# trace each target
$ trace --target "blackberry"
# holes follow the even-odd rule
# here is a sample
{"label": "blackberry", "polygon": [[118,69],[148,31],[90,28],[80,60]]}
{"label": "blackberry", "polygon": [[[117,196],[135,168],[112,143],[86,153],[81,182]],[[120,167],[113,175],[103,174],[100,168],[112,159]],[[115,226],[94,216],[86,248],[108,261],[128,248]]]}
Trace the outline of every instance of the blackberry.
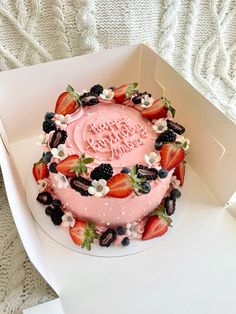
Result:
{"label": "blackberry", "polygon": [[170,197],[165,197],[164,202],[164,206],[166,210],[166,214],[169,216],[172,216],[170,215],[174,214],[175,211],[176,201],[175,199],[171,199]]}
{"label": "blackberry", "polygon": [[117,233],[120,235],[124,235],[126,232],[126,228],[122,226],[118,226],[117,229]]}
{"label": "blackberry", "polygon": [[53,173],[58,173],[57,168],[56,170],[57,164],[56,162],[52,162],[49,166],[49,171]]}
{"label": "blackberry", "polygon": [[53,199],[50,193],[48,192],[43,192],[39,193],[36,199],[36,200],[44,205],[50,205],[52,203]]}
{"label": "blackberry", "polygon": [[66,142],[67,136],[67,132],[64,130],[59,129],[57,130],[53,133],[53,135],[49,145],[52,148],[56,148],[59,146],[57,145],[64,144]]}
{"label": "blackberry", "polygon": [[167,130],[165,131],[159,135],[158,139],[157,137],[157,142],[163,142],[161,143],[171,142],[175,142],[176,138],[176,134],[171,130]]}
{"label": "blackberry", "polygon": [[72,189],[76,190],[78,192],[83,196],[91,196],[88,191],[88,189],[91,184],[91,180],[85,179],[84,177],[78,176],[79,177],[75,177],[71,179],[70,180],[70,184]]}
{"label": "blackberry", "polygon": [[160,150],[163,145],[163,143],[158,141],[158,137],[155,142],[155,148],[156,150]]}
{"label": "blackberry", "polygon": [[121,241],[123,242],[121,242],[123,246],[128,246],[130,243],[130,241],[128,237],[126,237]]}
{"label": "blackberry", "polygon": [[53,210],[54,209],[50,206],[49,206],[47,207],[46,207],[45,211],[46,215],[51,216],[51,214]]}
{"label": "blackberry", "polygon": [[52,157],[53,156],[51,152],[46,152],[45,154],[44,152],[43,159],[43,160],[46,164],[50,162]]}
{"label": "blackberry", "polygon": [[165,169],[163,168],[159,170],[158,174],[160,179],[163,179],[167,177],[168,175],[168,170]]}
{"label": "blackberry", "polygon": [[50,133],[52,131],[56,130],[56,123],[54,121],[50,120],[45,120],[43,123],[43,131],[46,133]]}
{"label": "blackberry", "polygon": [[62,222],[62,216],[64,215],[63,211],[59,208],[53,208],[52,212],[50,216],[52,221],[55,225],[60,225]]}
{"label": "blackberry", "polygon": [[49,112],[45,113],[44,119],[47,120],[51,120],[55,115],[55,113],[53,112]]}
{"label": "blackberry", "polygon": [[91,106],[96,105],[99,101],[97,97],[97,96],[94,95],[90,93],[84,93],[84,94],[80,96],[80,100],[81,100],[83,106]]}
{"label": "blackberry", "polygon": [[105,231],[105,232],[101,234],[99,241],[100,246],[107,247],[109,247],[114,240],[115,242],[116,236],[116,231],[113,229],[110,228]]}
{"label": "blackberry", "polygon": [[148,194],[151,190],[151,186],[149,182],[142,182],[140,186],[139,191],[140,192],[143,194]]}
{"label": "blackberry", "polygon": [[113,169],[111,165],[107,163],[102,163],[97,167],[93,169],[90,175],[91,179],[96,180],[103,179],[107,180],[112,177],[113,173]]}
{"label": "blackberry", "polygon": [[131,171],[131,169],[127,167],[123,167],[121,170],[121,173],[130,173]]}
{"label": "blackberry", "polygon": [[94,85],[90,90],[90,92],[92,95],[99,96],[103,91],[103,87],[101,85],[97,84],[98,85]]}
{"label": "blackberry", "polygon": [[176,133],[180,135],[184,133],[185,132],[185,128],[181,125],[177,123],[170,120],[167,120],[167,127],[172,130]]}
{"label": "blackberry", "polygon": [[138,178],[146,178],[146,180],[156,180],[158,176],[158,170],[155,168],[149,168],[145,166],[140,164],[141,165],[136,165],[137,175]]}
{"label": "blackberry", "polygon": [[178,189],[174,188],[175,189],[171,190],[170,194],[170,198],[172,199],[176,199],[181,197],[181,193]]}
{"label": "blackberry", "polygon": [[52,206],[55,207],[60,207],[62,204],[60,200],[58,199],[54,199],[52,203]]}
{"label": "blackberry", "polygon": [[144,93],[137,93],[136,96],[135,95],[132,99],[132,102],[135,104],[140,104],[143,97],[143,96],[148,95],[150,98],[151,96],[151,94],[150,94],[145,91]]}

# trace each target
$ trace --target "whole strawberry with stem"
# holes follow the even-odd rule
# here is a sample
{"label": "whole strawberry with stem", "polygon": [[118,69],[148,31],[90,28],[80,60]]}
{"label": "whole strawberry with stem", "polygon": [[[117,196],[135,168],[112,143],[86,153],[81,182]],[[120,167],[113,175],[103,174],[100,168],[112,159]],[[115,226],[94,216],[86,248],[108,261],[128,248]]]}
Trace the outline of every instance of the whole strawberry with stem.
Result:
{"label": "whole strawberry with stem", "polygon": [[79,245],[83,248],[86,248],[87,250],[91,250],[91,245],[94,241],[96,239],[99,237],[95,229],[95,223],[87,222],[81,220],[77,220],[74,226],[72,227],[70,227],[69,232],[72,239],[75,244]]}

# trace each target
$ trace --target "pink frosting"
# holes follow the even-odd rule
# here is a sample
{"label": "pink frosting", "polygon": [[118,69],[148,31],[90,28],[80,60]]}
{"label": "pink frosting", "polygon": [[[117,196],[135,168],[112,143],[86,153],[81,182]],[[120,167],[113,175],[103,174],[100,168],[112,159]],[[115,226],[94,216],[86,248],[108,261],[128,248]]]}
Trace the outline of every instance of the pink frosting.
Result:
{"label": "pink frosting", "polygon": [[[83,152],[89,156],[93,156],[95,160],[91,167],[92,168],[99,164],[108,162],[112,164],[115,173],[119,172],[121,167],[133,165],[144,162],[144,155],[153,151],[156,134],[152,129],[152,125],[147,119],[143,118],[139,111],[131,107],[109,102],[100,102],[99,105],[85,108],[82,114],[75,115],[73,120],[69,124],[67,128],[68,137],[66,143],[71,153],[80,154]],[[172,172],[170,172],[167,178],[161,180],[159,179],[151,183],[152,188],[150,193],[137,196],[134,193],[128,197],[121,199],[107,196],[100,198],[92,196],[85,197],[71,188],[58,188],[58,183],[55,178],[55,174],[50,173],[50,177],[54,191],[57,195],[64,205],[65,209],[70,211],[78,218],[92,221],[103,226],[111,226],[124,225],[133,221],[137,221],[155,209],[162,200],[169,188]]]}

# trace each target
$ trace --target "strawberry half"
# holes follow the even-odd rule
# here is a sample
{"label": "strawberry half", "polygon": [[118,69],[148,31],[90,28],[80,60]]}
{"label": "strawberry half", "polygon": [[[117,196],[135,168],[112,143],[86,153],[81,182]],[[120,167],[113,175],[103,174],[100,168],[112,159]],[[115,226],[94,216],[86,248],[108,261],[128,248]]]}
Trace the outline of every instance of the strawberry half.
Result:
{"label": "strawberry half", "polygon": [[65,175],[66,176],[74,177],[76,176],[76,172],[71,170],[75,168],[78,163],[80,159],[81,158],[77,155],[75,154],[66,158],[59,163],[58,164],[56,167],[57,171]]}
{"label": "strawberry half", "polygon": [[117,88],[113,90],[114,94],[113,100],[114,99],[116,103],[122,104],[126,99],[130,98],[133,93],[134,93],[136,88],[138,84],[138,83],[135,82],[135,83],[126,84],[122,85]]}
{"label": "strawberry half", "polygon": [[171,113],[174,118],[175,113],[175,109],[171,106],[169,101],[164,97],[160,97],[162,98],[157,99],[153,102],[152,106],[143,110],[142,113],[143,116],[149,119],[155,119],[166,118],[167,116],[168,111],[169,109]]}
{"label": "strawberry half", "polygon": [[128,174],[123,173],[119,173],[111,177],[107,182],[107,186],[108,186],[110,190],[108,194],[106,195],[119,198],[123,198],[129,196],[133,191],[131,180]]}
{"label": "strawberry half", "polygon": [[172,221],[170,217],[167,216],[165,212],[165,208],[163,206],[159,206],[157,210],[153,212],[151,216],[149,216],[144,227],[144,231],[142,236],[142,240],[147,240],[152,238],[161,236],[166,233]]}
{"label": "strawberry half", "polygon": [[174,174],[172,174],[176,176],[176,177],[180,182],[180,186],[183,186],[184,182],[185,174],[185,163],[183,160],[180,164],[179,162],[179,165],[177,165],[174,171]]}
{"label": "strawberry half", "polygon": [[80,103],[79,96],[69,84],[68,86],[66,92],[64,92],[58,97],[55,108],[55,113],[58,114],[66,115],[67,114],[71,114],[76,111],[79,106],[79,101]]}
{"label": "strawberry half", "polygon": [[162,146],[160,151],[161,161],[161,166],[167,170],[169,171],[170,170],[176,167],[179,163],[183,161],[185,157],[185,153],[183,148],[173,143],[167,143]]}
{"label": "strawberry half", "polygon": [[80,245],[83,249],[84,247],[89,250],[91,249],[91,245],[96,237],[97,239],[98,237],[98,235],[95,230],[95,224],[93,223],[86,222],[79,220],[78,219],[73,227],[70,227],[69,232],[72,239],[75,244]]}
{"label": "strawberry half", "polygon": [[34,165],[32,169],[32,172],[34,177],[36,181],[46,178],[49,176],[49,173],[46,163],[45,163],[41,161],[37,162],[39,163],[34,163]]}

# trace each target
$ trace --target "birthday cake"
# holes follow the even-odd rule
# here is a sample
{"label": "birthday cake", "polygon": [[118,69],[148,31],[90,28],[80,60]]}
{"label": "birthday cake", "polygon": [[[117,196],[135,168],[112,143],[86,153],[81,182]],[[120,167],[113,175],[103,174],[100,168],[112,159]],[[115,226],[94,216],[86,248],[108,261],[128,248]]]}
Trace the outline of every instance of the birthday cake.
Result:
{"label": "birthday cake", "polygon": [[139,92],[137,83],[129,83],[116,88],[112,87],[105,90],[100,84],[92,86],[89,91],[77,92],[68,84],[67,90],[57,98],[54,112],[47,112],[44,117],[43,126],[43,132],[38,143],[42,148],[42,158],[33,165],[32,172],[37,184],[38,192],[37,200],[45,207],[45,213],[55,226],[64,228],[70,235],[74,243],[90,251],[92,243],[96,243],[104,248],[113,245],[129,246],[131,240],[146,240],[161,236],[166,233],[172,221],[170,216],[174,214],[176,206],[176,201],[181,195],[179,188],[184,183],[186,151],[189,147],[189,140],[183,136],[186,128],[174,121],[175,110],[164,96],[154,100],[149,92]]}

